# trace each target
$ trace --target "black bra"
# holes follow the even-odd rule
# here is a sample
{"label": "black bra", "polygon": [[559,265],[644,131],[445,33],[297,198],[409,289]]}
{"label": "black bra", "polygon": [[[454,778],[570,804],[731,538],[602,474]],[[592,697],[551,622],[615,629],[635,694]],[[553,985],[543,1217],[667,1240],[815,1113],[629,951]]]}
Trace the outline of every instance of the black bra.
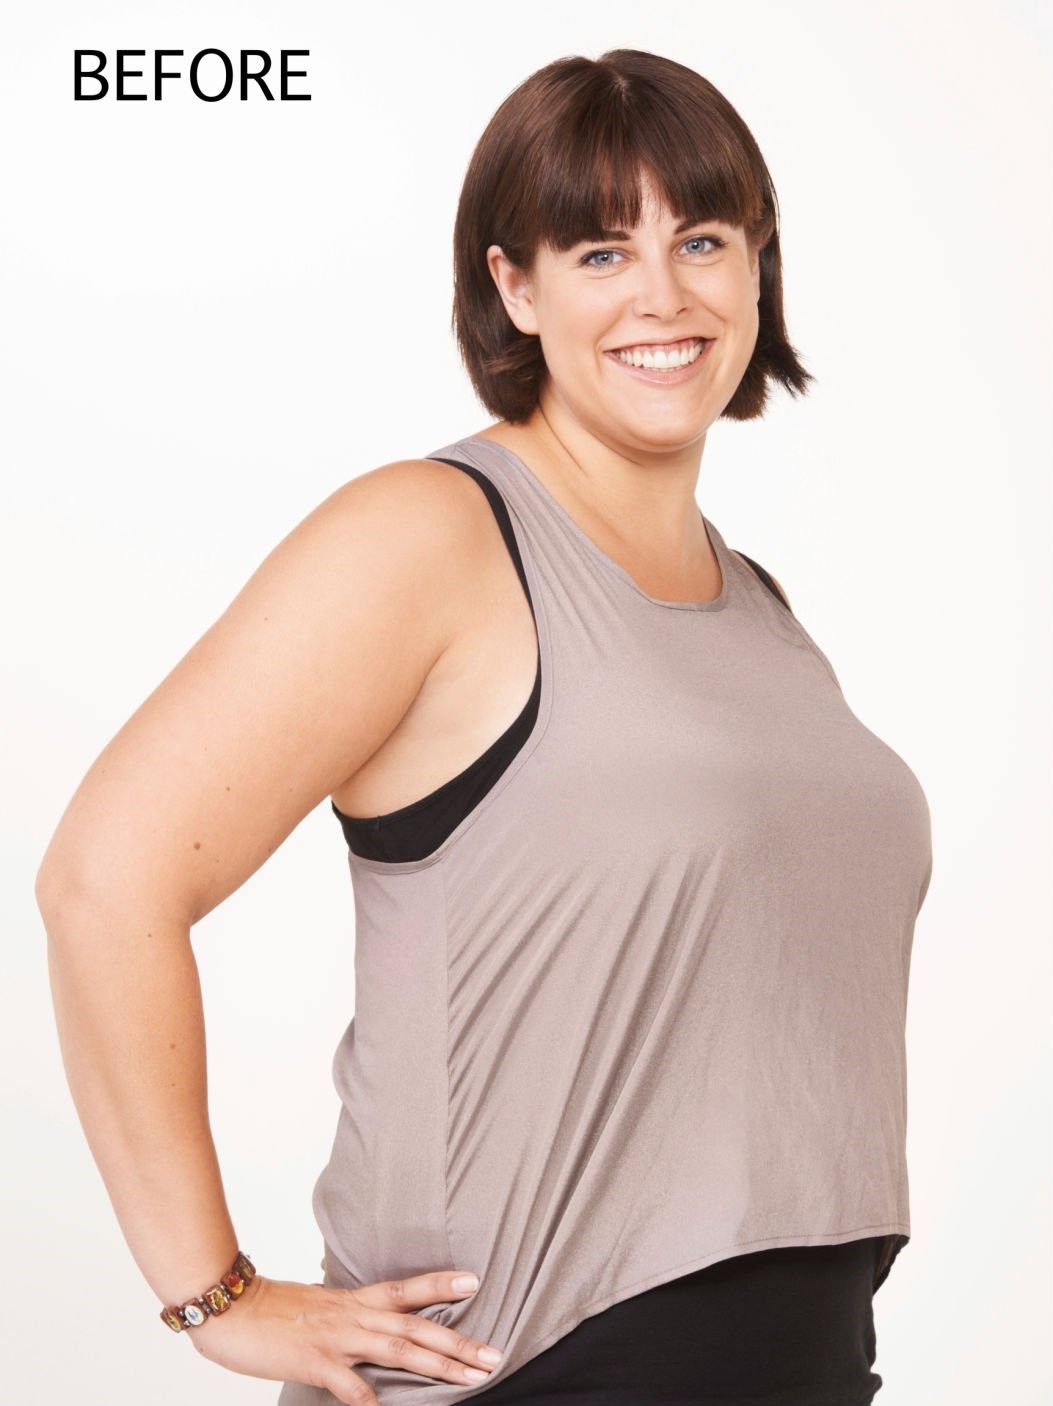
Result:
{"label": "black bra", "polygon": [[[365,818],[347,816],[331,802],[332,809],[340,822],[349,848],[360,857],[392,863],[417,860],[431,854],[476,806],[498,780],[529,737],[537,717],[541,693],[540,653],[533,689],[519,716],[493,744],[464,770],[426,796],[384,815]],[[440,459],[470,474],[486,495],[498,523],[533,614],[533,606],[523,565],[506,505],[494,482],[474,467],[453,459]],[[739,552],[786,610],[789,606],[765,568]]]}

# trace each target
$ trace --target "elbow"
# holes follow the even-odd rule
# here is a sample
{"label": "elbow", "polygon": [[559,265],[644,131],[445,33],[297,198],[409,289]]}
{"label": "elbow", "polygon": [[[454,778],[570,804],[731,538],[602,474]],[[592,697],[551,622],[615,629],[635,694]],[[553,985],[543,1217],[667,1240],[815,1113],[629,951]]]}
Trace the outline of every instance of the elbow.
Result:
{"label": "elbow", "polygon": [[53,834],[41,859],[35,876],[34,887],[34,897],[39,911],[46,924],[50,924],[56,916],[68,903],[79,882],[76,876],[80,866],[74,860],[65,823],[61,822]]}
{"label": "elbow", "polygon": [[53,839],[40,864],[35,877],[34,894],[38,909],[50,934],[65,925],[65,920],[72,914],[81,914],[86,907],[113,907],[117,878],[112,866],[100,852],[78,846],[60,845]]}
{"label": "elbow", "polygon": [[61,904],[61,895],[69,882],[68,869],[54,853],[54,842],[52,842],[40,863],[35,876],[34,887],[34,896],[39,912],[47,924]]}
{"label": "elbow", "polygon": [[35,878],[34,895],[49,941],[55,943],[70,937],[82,942],[87,931],[126,930],[130,924],[154,929],[155,924],[173,924],[188,933],[194,922],[186,895],[173,892],[166,875],[135,858],[123,856],[118,860],[102,846],[59,848],[53,844],[39,865]]}
{"label": "elbow", "polygon": [[34,895],[37,906],[49,935],[53,934],[59,925],[63,914],[69,912],[83,897],[85,888],[83,880],[76,866],[48,851],[35,874]]}

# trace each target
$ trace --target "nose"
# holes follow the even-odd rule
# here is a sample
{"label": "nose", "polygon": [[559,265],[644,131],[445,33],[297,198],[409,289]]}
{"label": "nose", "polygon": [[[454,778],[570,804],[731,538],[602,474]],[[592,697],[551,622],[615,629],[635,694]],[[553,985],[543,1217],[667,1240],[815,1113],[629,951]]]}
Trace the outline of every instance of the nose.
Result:
{"label": "nose", "polygon": [[633,301],[633,313],[639,316],[653,316],[665,321],[671,319],[687,309],[689,298],[686,286],[674,262],[664,257],[641,259],[638,265],[638,275]]}

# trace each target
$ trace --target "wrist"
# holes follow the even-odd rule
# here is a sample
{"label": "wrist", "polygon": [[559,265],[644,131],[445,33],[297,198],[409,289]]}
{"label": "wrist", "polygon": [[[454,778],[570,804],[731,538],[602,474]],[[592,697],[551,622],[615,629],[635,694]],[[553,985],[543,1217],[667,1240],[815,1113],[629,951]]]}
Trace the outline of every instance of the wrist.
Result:
{"label": "wrist", "polygon": [[162,1307],[159,1317],[174,1332],[203,1326],[210,1318],[226,1312],[241,1298],[256,1276],[256,1270],[250,1259],[239,1249],[231,1267],[216,1281],[180,1304]]}

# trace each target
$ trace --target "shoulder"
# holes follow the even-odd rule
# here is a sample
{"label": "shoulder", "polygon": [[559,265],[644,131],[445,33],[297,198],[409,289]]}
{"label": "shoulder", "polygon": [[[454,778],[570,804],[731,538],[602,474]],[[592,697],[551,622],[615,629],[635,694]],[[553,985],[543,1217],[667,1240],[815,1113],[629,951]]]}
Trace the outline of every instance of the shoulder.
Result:
{"label": "shoulder", "polygon": [[[777,589],[784,603],[788,609],[792,610],[786,591],[781,584],[767,568],[761,568]],[[745,563],[763,583],[764,578],[757,569],[757,564],[741,552],[735,549],[731,549],[737,557]]]}
{"label": "shoulder", "polygon": [[368,522],[372,527],[387,526],[419,539],[444,538],[445,532],[471,529],[480,515],[479,508],[488,509],[483,495],[467,473],[443,461],[421,458],[392,461],[364,472],[340,486],[316,510],[319,514],[348,522]]}
{"label": "shoulder", "polygon": [[494,548],[488,528],[493,526],[494,515],[485,493],[471,475],[448,463],[436,459],[410,458],[392,461],[364,472],[341,486],[315,511],[343,526],[361,540],[368,539],[394,554],[392,561],[412,559],[423,564],[445,563],[447,568],[462,576],[478,558]]}
{"label": "shoulder", "polygon": [[320,657],[343,662],[344,675],[332,686],[353,687],[363,671],[373,678],[379,668],[402,670],[419,682],[438,656],[460,633],[472,572],[480,558],[477,506],[464,486],[488,507],[482,495],[460,470],[428,460],[399,460],[369,469],[340,485],[305,515],[265,555],[225,613],[219,631],[250,636],[265,622],[272,650],[289,669],[317,670]]}
{"label": "shoulder", "polygon": [[427,595],[430,588],[464,582],[488,542],[484,524],[493,515],[483,493],[469,475],[451,465],[429,459],[406,459],[389,462],[365,471],[337,487],[293,528],[281,545],[280,557],[300,556],[315,563],[318,573],[338,571],[346,589],[384,591],[419,585]]}

